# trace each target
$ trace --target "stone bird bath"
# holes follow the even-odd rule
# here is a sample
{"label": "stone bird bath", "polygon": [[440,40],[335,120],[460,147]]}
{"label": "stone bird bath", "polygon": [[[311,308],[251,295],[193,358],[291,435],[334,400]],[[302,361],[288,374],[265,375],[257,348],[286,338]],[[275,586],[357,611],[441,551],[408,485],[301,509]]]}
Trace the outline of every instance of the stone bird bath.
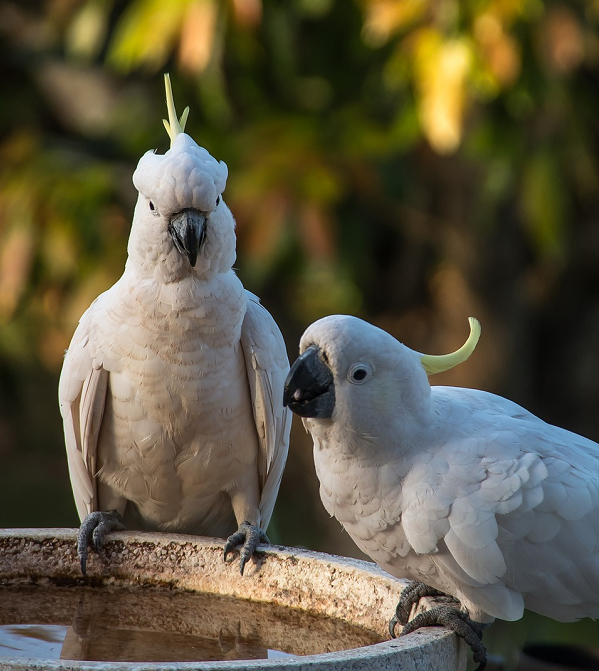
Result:
{"label": "stone bird bath", "polygon": [[[468,656],[466,646],[447,630],[429,627],[404,638],[388,640],[387,624],[404,584],[367,562],[278,546],[264,547],[240,576],[237,555],[227,563],[223,562],[223,542],[217,539],[178,535],[129,532],[112,533],[100,555],[91,552],[86,579],[81,574],[76,553],[76,530],[67,529],[0,529],[0,625],[62,625],[63,632],[55,658],[10,657],[3,649],[0,669],[43,669],[149,671],[255,669],[317,671],[321,669],[426,671],[436,669],[464,671]],[[208,647],[207,661],[192,661],[183,652],[185,641],[201,641]],[[242,658],[266,656],[269,649],[292,653],[272,659]],[[125,661],[116,661],[110,654],[115,645],[125,650]],[[167,654],[155,661],[155,648]]]}

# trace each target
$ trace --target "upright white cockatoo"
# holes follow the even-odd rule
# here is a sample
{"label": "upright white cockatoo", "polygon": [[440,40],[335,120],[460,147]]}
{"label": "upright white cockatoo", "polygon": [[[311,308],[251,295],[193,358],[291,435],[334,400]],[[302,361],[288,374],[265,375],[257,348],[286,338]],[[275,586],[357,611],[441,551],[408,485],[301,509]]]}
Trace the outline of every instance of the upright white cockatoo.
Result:
{"label": "upright white cockatoo", "polygon": [[58,388],[71,481],[80,518],[79,553],[85,574],[88,543],[100,547],[107,530],[121,528],[229,537],[224,555],[243,542],[240,571],[261,540],[272,514],[287,455],[291,415],[283,406],[283,383],[289,367],[284,341],[272,317],[242,285],[231,267],[236,257],[234,219],[222,198],[228,170],[183,131],[188,110],[177,120],[168,75],[166,79],[169,122],[165,122],[172,146],[163,156],[150,151],[142,157],[132,178],[139,195],[133,218],[124,273],[117,283],[96,299],[82,317],[66,355]]}
{"label": "upright white cockatoo", "polygon": [[[474,648],[476,661],[485,661],[478,624],[488,624],[495,618],[518,620],[527,608],[560,621],[599,616],[599,445],[578,435],[546,423],[509,400],[480,390],[429,385],[427,375],[451,368],[470,356],[481,332],[478,322],[470,318],[471,334],[464,346],[449,356],[426,356],[413,351],[385,332],[353,316],[328,316],[312,324],[301,337],[300,354],[286,380],[285,403],[300,416],[313,439],[315,464],[324,508],[337,518],[361,550],[389,573],[425,584],[458,599],[464,608],[452,624]],[[435,621],[447,623],[447,608],[416,617],[402,633]],[[411,604],[408,592],[391,624],[391,634],[397,622],[407,623]],[[423,587],[411,587],[414,599],[427,593]]]}

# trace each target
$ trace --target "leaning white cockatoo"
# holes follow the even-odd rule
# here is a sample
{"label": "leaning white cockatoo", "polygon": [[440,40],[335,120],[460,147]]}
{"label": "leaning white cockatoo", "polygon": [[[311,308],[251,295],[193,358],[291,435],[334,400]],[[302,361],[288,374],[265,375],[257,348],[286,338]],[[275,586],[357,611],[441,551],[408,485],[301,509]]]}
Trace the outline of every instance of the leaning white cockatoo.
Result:
{"label": "leaning white cockatoo", "polygon": [[168,75],[166,81],[169,121],[165,123],[172,146],[163,156],[150,151],[142,157],[132,178],[139,194],[133,218],[124,273],[117,283],[96,299],[82,317],[65,357],[59,388],[70,475],[77,509],[82,520],[78,543],[82,569],[85,574],[88,544],[99,548],[107,531],[124,528],[228,537],[224,555],[242,543],[240,572],[260,541],[267,542],[265,531],[272,514],[287,455],[291,415],[283,406],[283,383],[289,367],[284,341],[272,317],[243,286],[232,269],[236,255],[235,222],[221,195],[226,185],[227,169],[183,131],[188,110],[177,120]]}
{"label": "leaning white cockatoo", "polygon": [[441,606],[412,620],[402,634],[431,623],[448,623],[472,645],[476,661],[484,662],[484,648],[480,642],[482,627],[495,619],[518,620],[527,608],[560,621],[599,616],[599,445],[578,435],[546,423],[509,400],[480,390],[430,385],[426,375],[446,370],[465,360],[475,348],[481,330],[477,321],[470,318],[471,334],[464,346],[449,356],[429,356],[413,351],[385,332],[353,316],[329,316],[312,324],[301,337],[300,354],[286,380],[285,403],[300,416],[313,439],[315,464],[324,508],[337,518],[361,550],[392,575],[420,582],[405,591],[389,629],[407,622],[412,604],[421,596],[442,592],[459,600],[462,612]]}

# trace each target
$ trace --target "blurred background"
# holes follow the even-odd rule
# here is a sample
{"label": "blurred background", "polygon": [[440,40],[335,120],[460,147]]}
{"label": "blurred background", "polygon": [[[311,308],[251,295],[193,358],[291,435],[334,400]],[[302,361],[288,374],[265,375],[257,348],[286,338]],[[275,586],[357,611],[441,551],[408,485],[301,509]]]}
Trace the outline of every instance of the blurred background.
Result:
{"label": "blurred background", "polygon": [[[178,109],[192,108],[186,131],[230,168],[225,198],[238,222],[238,273],[247,288],[258,294],[280,325],[293,360],[300,335],[310,322],[329,313],[353,313],[375,323],[419,351],[442,354],[459,346],[468,335],[467,316],[478,316],[484,329],[475,357],[432,382],[478,387],[509,397],[549,421],[599,441],[599,0],[176,0],[0,0],[0,526],[76,526],[78,522],[70,490],[56,396],[62,356],[83,310],[121,275],[136,192],[130,180],[138,160],[147,149],[167,150],[163,73],[170,71]],[[321,508],[309,441],[299,422],[294,422],[290,455],[270,533],[276,542],[360,557],[348,535]],[[588,622],[565,627],[529,615],[520,623],[495,626],[486,638],[492,651],[533,639],[580,640],[597,635],[599,626]]]}

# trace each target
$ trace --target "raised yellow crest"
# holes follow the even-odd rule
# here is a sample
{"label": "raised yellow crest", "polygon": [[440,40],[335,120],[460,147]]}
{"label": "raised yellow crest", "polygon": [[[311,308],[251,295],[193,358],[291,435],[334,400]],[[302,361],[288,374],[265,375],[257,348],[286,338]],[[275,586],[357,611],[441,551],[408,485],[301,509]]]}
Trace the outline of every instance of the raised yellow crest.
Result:
{"label": "raised yellow crest", "polygon": [[189,107],[186,107],[180,118],[177,117],[169,74],[165,72],[166,105],[167,103],[168,114],[169,120],[163,119],[164,126],[170,138],[172,147],[177,136],[178,135],[184,132],[185,126],[189,113]]}
{"label": "raised yellow crest", "polygon": [[468,338],[462,347],[452,353],[444,355],[421,355],[421,363],[428,374],[430,375],[448,370],[467,360],[474,350],[480,337],[481,331],[481,326],[478,320],[469,316],[470,333]]}

